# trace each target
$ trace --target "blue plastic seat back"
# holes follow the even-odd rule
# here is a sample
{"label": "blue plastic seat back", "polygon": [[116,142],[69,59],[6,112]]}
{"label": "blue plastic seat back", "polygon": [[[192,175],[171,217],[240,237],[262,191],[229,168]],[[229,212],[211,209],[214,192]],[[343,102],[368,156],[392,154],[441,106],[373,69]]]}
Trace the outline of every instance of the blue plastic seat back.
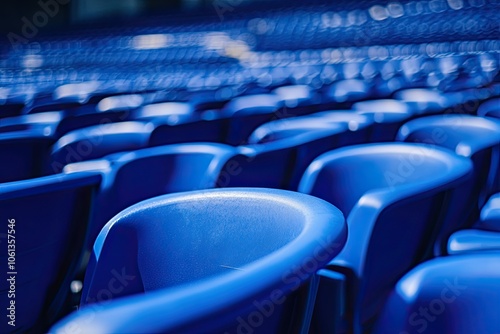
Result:
{"label": "blue plastic seat back", "polygon": [[191,142],[222,142],[225,138],[225,132],[229,122],[227,118],[221,117],[220,113],[205,111],[194,112],[193,102],[188,103],[184,102],[168,102],[164,103],[157,103],[144,106],[133,114],[132,119],[140,121],[151,121],[156,124],[155,128],[150,137],[149,146],[158,146],[172,144]]}
{"label": "blue plastic seat back", "polygon": [[372,100],[355,103],[351,108],[362,115],[368,115],[372,117],[374,121],[373,129],[371,135],[371,141],[377,142],[388,141],[392,141],[395,139],[397,132],[401,126],[415,115],[415,111],[407,104],[400,101],[388,99],[381,100]]}
{"label": "blue plastic seat back", "polygon": [[257,130],[250,140],[257,140],[262,135],[262,140],[267,142],[240,147],[242,154],[229,161],[225,169],[231,170],[231,173],[221,175],[217,183],[219,187],[263,187],[295,190],[302,173],[313,159],[324,152],[339,146],[340,137],[345,130],[344,126],[336,124],[329,124],[325,127],[315,127],[307,129],[307,123],[305,128],[301,128],[298,122],[289,123],[282,121],[283,128],[273,126],[269,128],[265,125]]}
{"label": "blue plastic seat back", "polygon": [[150,135],[154,127],[152,123],[130,122],[123,122],[119,123],[104,124],[73,131],[62,137],[52,146],[51,160],[48,172],[55,173],[61,171],[64,166],[71,163],[90,160],[100,158],[108,154],[139,149],[147,146]]}
{"label": "blue plastic seat back", "polygon": [[439,115],[416,119],[405,124],[398,133],[397,140],[408,142],[418,142],[445,147],[460,155],[471,158],[474,162],[475,178],[474,187],[471,191],[470,203],[477,203],[471,214],[472,221],[476,220],[479,208],[484,204],[489,195],[498,190],[500,186],[500,171],[499,167],[500,159],[500,123],[492,119],[485,119],[480,117],[464,115]]}
{"label": "blue plastic seat back", "polygon": [[434,89],[412,88],[414,89],[403,89],[394,94],[396,99],[403,101],[419,114],[434,114],[442,112],[447,108],[460,104],[460,100]]}
{"label": "blue plastic seat back", "polygon": [[54,142],[54,138],[51,136],[50,131],[47,135],[43,128],[38,128],[22,131],[14,131],[0,134],[0,157],[4,163],[0,169],[0,182],[7,182],[28,179],[41,176],[47,164],[51,146]]}
{"label": "blue plastic seat back", "polygon": [[173,124],[163,123],[159,123],[155,128],[150,137],[149,146],[158,146],[172,144],[194,142],[209,142],[222,143],[225,138],[225,134],[230,120],[223,118],[205,120],[203,119],[191,119],[181,122]]}
{"label": "blue plastic seat back", "polygon": [[296,154],[295,148],[293,143],[280,141],[239,147],[239,154],[228,161],[225,165],[216,183],[217,187],[260,187],[284,189],[287,188],[288,180],[293,169],[293,165]]}
{"label": "blue plastic seat back", "polygon": [[486,252],[472,254],[452,256],[438,258],[422,264],[404,276],[397,284],[384,308],[380,318],[373,333],[379,334],[392,333],[424,333],[435,334],[448,333],[465,334],[472,333],[483,334],[496,333],[500,331],[499,309],[500,291],[500,252]]}
{"label": "blue plastic seat back", "polygon": [[63,136],[69,132],[87,127],[118,122],[127,121],[130,116],[129,111],[113,111],[105,112],[89,111],[85,111],[80,113],[70,113],[62,119],[57,128],[58,136]]}
{"label": "blue plastic seat back", "polygon": [[73,164],[66,166],[65,171],[99,170],[103,175],[103,182],[97,200],[97,205],[94,216],[90,238],[93,242],[101,229],[113,216],[129,206],[149,198],[170,193],[212,188],[216,186],[217,179],[223,171],[223,166],[238,153],[235,148],[221,144],[180,144],[160,147],[149,148],[127,153],[120,153],[111,155],[101,160]]}
{"label": "blue plastic seat back", "polygon": [[345,124],[348,130],[340,137],[340,145],[344,146],[367,143],[370,139],[374,124],[373,115],[368,114],[364,115],[350,111],[352,110],[342,111],[327,111],[315,113],[309,116],[308,119],[314,120],[321,124]]}
{"label": "blue plastic seat back", "polygon": [[[291,312],[286,296],[295,291],[342,248],[347,233],[341,212],[324,201],[303,194],[267,189],[219,189],[168,195],[149,200],[127,209],[106,225],[96,242],[84,285],[82,306],[89,305],[56,327],[60,329],[76,323],[83,330],[95,333],[131,331],[158,332],[216,332],[233,331],[242,326],[239,317],[246,319],[256,308],[257,303],[276,310],[259,324],[259,330],[274,332],[288,328]],[[314,264],[313,268],[298,276],[293,274],[304,266],[309,257]],[[95,316],[90,322],[85,318],[91,313]],[[279,291],[280,303],[273,301]],[[276,320],[282,315],[287,324]],[[117,312],[123,316],[108,316]],[[138,294],[130,298],[118,298]]]}
{"label": "blue plastic seat back", "polygon": [[[7,320],[0,323],[0,331],[6,333],[14,328],[20,332],[44,332],[53,321],[71,310],[66,299],[70,291],[70,284],[81,262],[81,257],[94,195],[100,181],[100,176],[95,173],[76,173],[72,175],[61,174],[17,182],[0,184],[0,210],[5,226],[1,236],[6,251],[0,257],[5,264],[5,269],[0,287],[1,305],[4,310],[10,306],[11,300],[15,301],[15,320],[16,327],[8,325]],[[7,244],[12,245],[15,255],[13,267],[8,270]],[[15,276],[14,289],[6,279]],[[16,220],[11,227],[6,223],[11,220]],[[12,288],[15,295],[7,296]],[[12,276],[6,272],[17,272]]]}
{"label": "blue plastic seat back", "polygon": [[25,131],[32,130],[43,129],[45,134],[54,134],[57,126],[63,117],[63,112],[48,112],[44,113],[25,115],[0,119],[0,133],[3,133],[17,131]]}
{"label": "blue plastic seat back", "polygon": [[444,149],[431,149],[421,144],[392,144],[371,144],[348,147],[326,153],[315,160],[306,171],[299,186],[299,191],[325,199],[340,209],[347,218],[349,234],[346,246],[336,259],[331,263],[332,267],[356,277],[350,284],[356,284],[356,280],[360,280],[357,290],[350,292],[350,298],[354,298],[354,307],[359,321],[366,323],[372,321],[388,292],[400,277],[417,263],[429,256],[435,244],[446,248],[446,239],[442,238],[441,228],[446,228],[451,222],[445,222],[443,213],[452,208],[460,210],[444,199],[470,179],[472,165],[468,159],[456,156]]}
{"label": "blue plastic seat back", "polygon": [[231,145],[241,145],[246,143],[249,136],[257,127],[273,119],[285,118],[286,114],[280,115],[279,111],[282,105],[278,97],[272,94],[261,94],[257,95],[248,95],[235,98],[228,103],[224,108],[224,113],[230,116],[230,124],[225,142]]}

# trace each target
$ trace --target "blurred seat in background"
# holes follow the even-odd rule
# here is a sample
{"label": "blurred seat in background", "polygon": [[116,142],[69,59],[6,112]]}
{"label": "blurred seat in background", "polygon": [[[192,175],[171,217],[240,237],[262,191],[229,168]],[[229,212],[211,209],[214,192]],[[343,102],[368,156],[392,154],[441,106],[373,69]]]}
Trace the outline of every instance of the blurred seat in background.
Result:
{"label": "blurred seat in background", "polygon": [[150,135],[154,128],[153,123],[131,122],[120,122],[93,126],[73,131],[60,138],[53,146],[50,158],[50,164],[47,169],[47,173],[57,173],[61,171],[66,164],[100,158],[108,154],[126,151],[130,151],[147,147]]}

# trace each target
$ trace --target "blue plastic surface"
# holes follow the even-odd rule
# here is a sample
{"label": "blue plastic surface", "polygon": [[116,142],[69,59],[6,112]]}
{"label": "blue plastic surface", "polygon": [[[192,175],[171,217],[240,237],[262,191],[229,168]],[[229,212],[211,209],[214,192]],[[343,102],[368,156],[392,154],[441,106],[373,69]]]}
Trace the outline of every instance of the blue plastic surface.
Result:
{"label": "blue plastic surface", "polygon": [[343,133],[348,132],[346,124],[332,124],[324,123],[328,126],[319,128],[315,125],[310,125],[315,131],[310,131],[311,127],[303,122],[289,122],[285,120],[274,123],[266,124],[256,130],[255,135],[250,136],[259,142],[259,138],[265,142],[238,147],[241,155],[229,161],[225,169],[233,171],[229,175],[221,176],[217,184],[221,187],[263,187],[296,190],[300,178],[310,162],[320,154],[339,146]]}
{"label": "blue plastic surface", "polygon": [[0,133],[0,157],[2,164],[0,171],[0,182],[7,182],[27,179],[42,176],[47,164],[51,147],[55,140],[51,131],[47,131],[44,127],[37,127],[24,130]]}
{"label": "blue plastic surface", "polygon": [[475,178],[473,187],[470,192],[471,196],[465,205],[472,206],[470,213],[470,219],[473,223],[477,218],[479,208],[483,205],[488,197],[500,188],[500,121],[475,116],[446,114],[420,118],[406,123],[400,130],[397,137],[399,141],[424,143],[429,145],[446,147],[459,155],[471,158],[474,163]]}
{"label": "blue plastic surface", "polygon": [[488,231],[473,229],[467,229],[456,232],[450,236],[448,243],[448,254],[454,255],[455,254],[492,250],[500,250],[500,232],[494,231]]}
{"label": "blue plastic surface", "polygon": [[287,117],[286,110],[280,112],[283,103],[275,94],[258,94],[254,95],[247,95],[235,98],[226,105],[223,110],[224,114],[230,117],[229,129],[226,139],[227,144],[238,146],[246,143],[247,139],[256,128],[264,123],[273,119],[278,119]]}
{"label": "blue plastic surface", "polygon": [[385,99],[374,100],[359,102],[355,103],[352,107],[355,111],[363,115],[370,115],[373,119],[375,123],[372,130],[371,140],[376,142],[387,141],[393,141],[401,125],[406,121],[410,119],[415,115],[416,111],[411,108],[408,104],[397,100]]}
{"label": "blue plastic surface", "polygon": [[65,172],[98,171],[102,174],[103,180],[97,197],[90,236],[92,244],[104,225],[115,215],[129,206],[149,198],[170,193],[205,189],[216,187],[218,178],[230,172],[223,168],[229,160],[237,156],[237,150],[230,146],[219,144],[189,143],[142,149],[131,152],[112,154],[102,159],[67,165],[64,169]]}
{"label": "blue plastic surface", "polygon": [[464,334],[488,334],[500,332],[499,308],[500,292],[500,252],[484,252],[480,253],[443,257],[435,259],[420,265],[404,276],[398,283],[387,303],[373,333],[377,334],[398,333],[418,333],[441,334],[445,333]]}
{"label": "blue plastic surface", "polygon": [[[89,267],[85,282],[81,309],[52,328],[52,332],[61,333],[76,328],[89,334],[131,332],[136,333],[169,332],[188,333],[256,330],[260,332],[276,332],[287,328],[292,315],[286,306],[293,301],[293,293],[319,269],[338,253],[345,241],[347,232],[342,214],[333,206],[319,199],[301,194],[277,190],[237,189],[213,190],[167,195],[139,203],[116,216],[102,231],[95,245],[93,257],[94,265]],[[113,271],[121,275],[122,280],[118,281]]]}
{"label": "blue plastic surface", "polygon": [[[4,318],[0,325],[0,332],[4,333],[11,332],[13,328],[20,332],[42,333],[56,320],[70,311],[71,306],[66,299],[70,291],[70,284],[79,267],[93,203],[93,197],[101,179],[97,173],[76,173],[71,175],[62,174],[22,181],[0,184],[0,214],[3,221],[1,235],[4,251],[0,256],[1,260],[5,265],[1,275],[0,290],[0,305],[4,311]],[[8,259],[7,244],[13,247],[15,257],[13,268],[7,267]],[[11,312],[7,310],[13,300],[15,304],[14,319],[5,317]],[[13,287],[6,278],[15,277]],[[15,328],[7,323],[15,319]],[[13,225],[8,224],[11,220],[15,221]],[[13,271],[17,274],[8,274]]]}
{"label": "blue plastic surface", "polygon": [[453,203],[442,201],[471,178],[472,164],[468,159],[457,156],[445,149],[405,143],[387,143],[352,146],[328,152],[317,158],[307,169],[299,186],[299,191],[325,199],[340,209],[346,217],[349,233],[345,248],[329,265],[328,269],[344,273],[348,282],[347,321],[353,321],[351,330],[359,330],[370,325],[391,289],[403,274],[432,253],[435,244],[445,248],[447,231],[454,228],[453,221],[447,221],[444,214],[449,210],[461,211]]}
{"label": "blue plastic surface", "polygon": [[125,151],[129,151],[147,147],[149,138],[154,126],[152,123],[130,122],[123,122],[119,123],[104,124],[73,131],[60,138],[52,147],[51,160],[48,173],[56,173],[62,170],[65,165],[72,163],[100,158],[109,154]]}

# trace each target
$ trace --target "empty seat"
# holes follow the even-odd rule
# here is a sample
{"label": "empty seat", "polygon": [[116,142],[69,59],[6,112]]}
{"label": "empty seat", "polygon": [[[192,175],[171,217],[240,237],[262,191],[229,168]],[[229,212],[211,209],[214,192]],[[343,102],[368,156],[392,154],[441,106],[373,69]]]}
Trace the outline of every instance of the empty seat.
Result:
{"label": "empty seat", "polygon": [[259,94],[255,95],[247,95],[235,98],[225,105],[222,112],[230,118],[230,122],[226,142],[231,145],[240,145],[245,144],[247,139],[256,128],[264,123],[273,119],[286,118],[286,109],[283,113],[279,113],[282,103],[276,95],[272,94]]}
{"label": "empty seat", "polygon": [[449,95],[434,89],[414,88],[412,89],[406,89],[398,91],[394,94],[395,98],[404,102],[419,114],[432,114],[439,113],[450,107],[460,104],[461,101],[453,98]]}
{"label": "empty seat", "polygon": [[0,156],[2,161],[2,165],[0,169],[0,182],[7,182],[33,178],[41,176],[48,162],[48,158],[50,153],[50,148],[55,141],[50,130],[48,131],[44,128],[39,127],[26,130],[6,132],[7,133],[0,133]]}
{"label": "empty seat", "polygon": [[[298,331],[308,324],[302,311],[305,305],[298,303],[294,311],[293,305],[301,295],[296,295],[312,275],[338,253],[344,244],[347,232],[342,214],[330,204],[313,197],[296,193],[266,189],[247,189],[243,188],[192,192],[162,196],[138,204],[124,211],[107,224],[97,239],[85,281],[81,309],[52,328],[51,332],[63,333],[75,327],[86,333],[118,333],[122,332],[145,333],[159,332],[182,333],[217,332],[255,330],[266,332]],[[121,277],[121,281],[116,280],[117,273]],[[113,289],[108,288],[113,281]]]}
{"label": "empty seat", "polygon": [[396,333],[420,333],[439,334],[443,333],[466,334],[472,333],[483,334],[498,333],[500,329],[499,313],[500,287],[500,252],[486,252],[480,253],[443,257],[429,261],[418,266],[402,278],[392,292],[373,333],[377,334]]}
{"label": "empty seat", "polygon": [[321,98],[318,92],[317,92],[307,85],[287,85],[274,89],[272,93],[278,96],[279,101],[287,108],[287,112],[297,116],[309,114],[316,111],[320,108]]}
{"label": "empty seat", "polygon": [[370,84],[365,81],[356,79],[347,79],[335,82],[326,90],[324,99],[327,104],[328,102],[330,106],[337,109],[342,109],[349,108],[353,103],[364,100],[368,99],[372,94],[372,88]]}
{"label": "empty seat", "polygon": [[323,111],[325,112],[320,112],[310,115],[311,119],[317,119],[318,122],[332,123],[336,124],[340,123],[346,125],[349,131],[344,134],[341,139],[342,145],[343,146],[366,143],[370,140],[373,129],[374,123],[373,115],[365,114],[364,115],[350,111]]}
{"label": "empty seat", "polygon": [[[468,159],[457,156],[445,149],[413,144],[388,143],[352,146],[328,152],[317,158],[307,169],[299,186],[299,191],[325,199],[339,208],[345,214],[349,230],[348,240],[344,249],[329,265],[327,269],[344,274],[347,283],[346,310],[347,331],[368,330],[389,292],[400,277],[417,263],[430,256],[435,243],[440,248],[446,248],[446,239],[442,239],[440,230],[452,228],[453,221],[447,221],[444,214],[449,210],[461,211],[454,204],[444,200],[471,179],[472,164]],[[318,295],[315,321],[320,328],[331,328],[331,316],[324,313],[334,301],[327,295]]]}
{"label": "empty seat", "polygon": [[479,210],[491,194],[500,188],[500,171],[499,167],[500,159],[500,123],[493,119],[486,119],[481,117],[465,115],[453,115],[449,114],[425,117],[411,121],[402,126],[397,136],[397,140],[408,142],[421,142],[429,145],[445,147],[460,155],[471,158],[474,163],[475,180],[470,192],[471,196],[464,205],[470,206],[468,223],[477,221]]}
{"label": "empty seat", "polygon": [[192,105],[188,103],[180,102],[167,102],[147,105],[138,110],[133,117],[137,121],[152,121],[156,124],[155,128],[150,137],[149,146],[155,146],[191,142],[223,142],[228,122],[227,119],[218,115],[210,116],[208,111],[202,112],[194,112]]}
{"label": "empty seat", "polygon": [[[92,206],[92,200],[100,181],[100,176],[95,173],[75,173],[71,175],[62,174],[27,180],[0,184],[0,210],[4,225],[2,236],[5,251],[0,256],[5,268],[3,278],[0,284],[0,305],[5,312],[15,302],[14,311],[6,314],[14,316],[5,318],[0,324],[0,331],[5,333],[14,331],[40,333],[45,332],[53,322],[70,311],[72,306],[68,302],[67,298],[70,292],[70,284],[82,260],[81,256]],[[7,253],[7,243],[13,254]],[[14,326],[7,324],[13,320]],[[12,266],[7,266],[10,261]],[[5,280],[14,277],[9,281]]]}
{"label": "empty seat", "polygon": [[[287,189],[296,190],[301,177],[308,166],[313,160],[321,154],[338,147],[364,143],[368,142],[373,121],[367,116],[351,112],[333,111],[327,111],[306,116],[302,116],[269,122],[256,129],[249,138],[249,144],[261,144],[271,142],[276,142],[282,140],[289,145],[294,145],[296,152],[293,163],[292,172]],[[269,160],[268,166],[272,166],[272,160]],[[310,134],[304,136],[307,131]],[[302,138],[298,142],[296,138]]]}
{"label": "empty seat", "polygon": [[150,135],[155,126],[151,123],[131,122],[121,122],[99,125],[85,128],[73,131],[60,138],[52,148],[50,165],[47,171],[49,173],[56,173],[62,170],[66,164],[100,158],[108,154],[139,149],[147,147]]}
{"label": "empty seat", "polygon": [[229,173],[223,168],[229,160],[236,156],[237,150],[233,147],[220,144],[201,144],[181,144],[150,148],[124,153],[113,154],[101,159],[67,165],[64,169],[65,172],[98,171],[102,174],[103,181],[96,200],[96,206],[93,217],[92,229],[90,238],[93,242],[101,229],[113,216],[125,208],[142,200],[169,193],[214,188],[220,174]]}
{"label": "empty seat", "polygon": [[[298,122],[278,122],[278,128],[273,128],[275,124],[270,122],[270,129],[265,125],[261,128],[257,129],[255,135],[251,136],[252,140],[261,141],[262,143],[240,146],[240,155],[228,162],[227,168],[233,170],[232,176],[221,175],[217,186],[224,187],[263,187],[296,190],[299,179],[309,163],[320,154],[339,146],[343,133],[347,131],[347,126],[343,124],[326,124],[327,126],[318,127],[312,124],[309,128],[307,124],[300,125]],[[259,140],[259,132],[268,133]],[[281,123],[284,127],[280,128]]]}
{"label": "empty seat", "polygon": [[377,142],[394,140],[399,129],[404,123],[414,116],[415,112],[408,104],[397,100],[384,99],[382,100],[372,100],[355,103],[351,108],[362,115],[370,115],[375,122],[372,133],[371,140]]}
{"label": "empty seat", "polygon": [[23,131],[35,129],[42,129],[46,135],[55,135],[57,126],[63,118],[63,112],[45,112],[43,113],[31,114],[5,118],[0,120],[0,133],[16,131]]}

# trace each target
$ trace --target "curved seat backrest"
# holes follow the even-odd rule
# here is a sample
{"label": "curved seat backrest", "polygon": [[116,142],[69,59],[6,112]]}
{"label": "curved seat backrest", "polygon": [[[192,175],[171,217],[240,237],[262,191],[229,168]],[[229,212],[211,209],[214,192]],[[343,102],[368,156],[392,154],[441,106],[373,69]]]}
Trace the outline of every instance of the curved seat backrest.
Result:
{"label": "curved seat backrest", "polygon": [[472,220],[477,219],[477,211],[484,203],[488,196],[500,188],[500,174],[499,170],[500,156],[500,123],[492,119],[466,115],[438,115],[417,119],[409,122],[402,126],[397,136],[397,140],[408,142],[418,142],[445,147],[460,155],[471,158],[474,162],[475,178],[474,187],[471,191],[470,203],[477,203],[472,214]]}
{"label": "curved seat backrest", "polygon": [[404,276],[397,284],[383,310],[373,333],[379,334],[392,333],[424,333],[435,334],[448,333],[465,334],[472,333],[483,334],[496,333],[500,331],[500,322],[498,318],[500,294],[500,252],[496,251],[443,257],[434,259],[420,265]]}
{"label": "curved seat backrest", "polygon": [[352,107],[353,110],[362,115],[370,115],[373,119],[375,124],[371,136],[371,141],[393,141],[401,125],[406,121],[414,117],[415,111],[408,104],[401,101],[389,99],[382,99],[380,100],[372,100],[355,103]]}
{"label": "curved seat backrest", "polygon": [[91,235],[92,243],[102,227],[115,215],[129,206],[149,198],[170,193],[205,189],[215,187],[217,179],[221,173],[224,173],[223,167],[226,162],[237,154],[237,150],[232,147],[220,144],[194,143],[171,145],[144,149],[126,153],[119,153],[108,156],[101,160],[92,161],[67,165],[64,170],[67,172],[87,170],[96,170],[101,172],[103,176],[103,182],[98,196]]}
{"label": "curved seat backrest", "polygon": [[55,142],[51,132],[47,133],[44,128],[33,128],[28,130],[0,133],[0,156],[3,162],[0,172],[0,183],[29,179],[42,176],[47,164],[51,145]]}
{"label": "curved seat backrest", "polygon": [[147,147],[149,137],[154,126],[150,123],[130,122],[121,122],[88,127],[73,131],[60,138],[54,145],[52,149],[50,172],[60,172],[66,164],[90,160],[100,158],[110,154],[125,151],[129,151]]}
{"label": "curved seat backrest", "polygon": [[11,249],[15,254],[15,260],[9,271],[14,278],[14,290],[15,298],[9,297],[10,283],[4,278],[0,284],[0,305],[4,310],[10,307],[10,301],[15,300],[14,320],[15,328],[4,321],[0,325],[0,331],[6,333],[14,328],[20,332],[42,332],[55,320],[71,310],[71,305],[67,305],[67,298],[70,291],[70,284],[81,264],[81,257],[94,195],[100,183],[100,176],[95,173],[76,173],[71,175],[62,174],[21,181],[0,184],[0,211],[5,227],[1,236],[6,251],[2,258],[7,269],[7,244],[15,246]]}
{"label": "curved seat backrest", "polygon": [[[131,332],[211,332],[237,329],[237,317],[246,317],[254,309],[256,304],[265,302],[277,311],[270,318],[287,316],[281,308],[287,295],[294,291],[316,271],[336,255],[343,245],[347,233],[342,215],[337,209],[322,200],[301,194],[278,190],[241,188],[237,189],[219,189],[168,195],[142,202],[124,211],[106,225],[96,242],[84,286],[82,306],[88,305],[57,327],[62,330],[67,326],[79,326],[94,333]],[[116,281],[116,272],[122,274],[122,285],[105,296],[101,291],[108,290],[110,280]],[[311,257],[314,267],[298,277],[294,274]],[[281,305],[271,303],[270,295],[280,290]],[[266,320],[259,329],[264,330],[270,323]],[[126,316],[109,317],[117,312]],[[88,321],[88,314],[94,314],[92,321]],[[101,302],[105,299],[114,301],[107,304]],[[118,298],[130,295],[139,295],[131,298]],[[278,328],[272,327],[266,329],[275,332]],[[96,304],[99,312],[93,311]]]}
{"label": "curved seat backrest", "polygon": [[442,236],[440,229],[447,228],[452,222],[443,221],[443,213],[450,209],[459,210],[444,199],[470,179],[472,165],[468,159],[454,155],[447,150],[440,148],[432,149],[424,145],[388,143],[386,144],[371,144],[348,147],[329,152],[319,157],[308,167],[299,186],[299,191],[325,199],[340,209],[348,219],[349,235],[345,248],[331,264],[334,268],[346,268],[360,280],[357,299],[355,306],[363,323],[374,316],[387,293],[401,276],[415,264],[429,256],[435,243],[444,248],[446,241]]}
{"label": "curved seat backrest", "polygon": [[[271,134],[263,136],[264,140],[271,138],[278,140],[240,147],[242,155],[230,161],[235,171],[231,177],[220,180],[219,186],[224,187],[228,186],[233,187],[258,187],[277,188],[294,190],[297,186],[298,181],[309,163],[320,154],[339,146],[340,138],[346,130],[346,125],[328,124],[323,128],[316,127],[310,131],[300,128],[299,123],[290,123],[298,125],[289,128],[287,120],[282,122],[284,129],[271,130]],[[259,134],[255,133],[251,138],[257,138]]]}
{"label": "curved seat backrest", "polygon": [[15,131],[23,131],[35,129],[43,129],[45,133],[50,134],[54,133],[57,126],[63,117],[63,112],[57,111],[52,112],[48,112],[24,115],[12,117],[4,118],[0,118],[0,133],[10,132]]}
{"label": "curved seat backrest", "polygon": [[276,95],[272,94],[257,94],[242,96],[235,98],[228,103],[223,109],[224,114],[230,117],[228,132],[226,138],[226,143],[233,145],[240,145],[245,144],[248,137],[257,127],[269,121],[274,117],[279,118],[284,118],[279,113],[282,103]]}

